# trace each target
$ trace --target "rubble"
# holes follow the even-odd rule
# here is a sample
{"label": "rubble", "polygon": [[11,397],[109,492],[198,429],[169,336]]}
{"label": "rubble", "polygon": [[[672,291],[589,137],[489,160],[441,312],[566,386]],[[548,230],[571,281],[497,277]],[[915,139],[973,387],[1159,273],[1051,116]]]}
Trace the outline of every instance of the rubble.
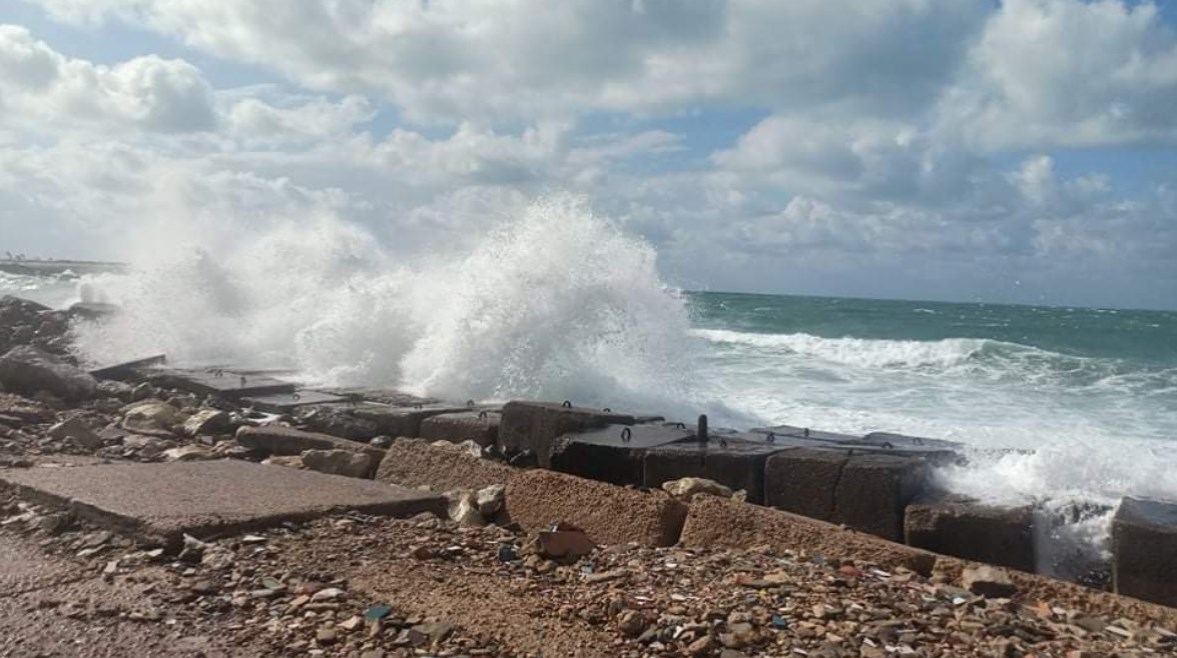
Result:
{"label": "rubble", "polygon": [[0,386],[9,391],[23,394],[31,397],[41,392],[47,393],[64,401],[75,402],[93,398],[97,392],[97,382],[92,376],[61,358],[28,345],[22,345],[13,348],[0,357]]}

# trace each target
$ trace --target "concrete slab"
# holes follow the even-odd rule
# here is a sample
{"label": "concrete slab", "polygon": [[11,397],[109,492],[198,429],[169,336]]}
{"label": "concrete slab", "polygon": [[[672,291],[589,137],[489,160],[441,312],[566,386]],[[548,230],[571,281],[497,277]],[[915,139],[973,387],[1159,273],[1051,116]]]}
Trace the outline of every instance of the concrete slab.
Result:
{"label": "concrete slab", "polygon": [[389,405],[410,407],[419,405],[436,404],[441,403],[438,399],[421,397],[400,391],[388,389],[365,387],[324,388],[324,392],[339,396],[354,402],[366,401]]}
{"label": "concrete slab", "polygon": [[631,415],[548,402],[512,401],[504,405],[499,431],[498,444],[504,453],[511,454],[523,451],[530,451],[535,455],[540,466],[548,469],[551,465],[552,444],[556,438],[569,433],[601,428],[611,424],[622,425],[633,425],[636,419]]}
{"label": "concrete slab", "polygon": [[664,482],[684,477],[699,477],[713,480],[732,489],[747,491],[747,501],[759,504],[764,504],[765,465],[768,457],[791,447],[821,445],[816,442],[784,436],[774,436],[770,443],[767,435],[747,433],[732,435],[721,435],[720,439],[703,444],[693,440],[655,447],[646,451],[644,462],[644,481],[646,486],[653,488],[661,487]]}
{"label": "concrete slab", "polygon": [[1022,570],[1033,574],[1037,566],[1034,539],[1034,512],[1031,506],[1006,507],[982,504],[962,496],[935,494],[920,497],[908,506],[905,513],[905,543],[941,554]]}
{"label": "concrete slab", "polygon": [[217,369],[194,370],[167,368],[148,370],[148,377],[155,384],[203,395],[219,395],[232,398],[294,392],[296,388],[294,384],[265,375]]}
{"label": "concrete slab", "polygon": [[1177,502],[1127,497],[1122,502],[1114,518],[1112,537],[1113,567],[1113,586],[1116,593],[1177,608]]}
{"label": "concrete slab", "polygon": [[303,423],[315,431],[328,433],[358,441],[367,441],[377,436],[402,437],[419,437],[421,422],[427,418],[442,414],[467,411],[462,407],[434,405],[397,406],[389,404],[361,401],[319,405],[301,408],[298,414]]}
{"label": "concrete slab", "polygon": [[459,443],[469,440],[483,447],[489,447],[496,444],[501,417],[501,412],[486,410],[449,413],[431,416],[422,420],[420,426],[420,437],[431,441],[442,440]]}
{"label": "concrete slab", "polygon": [[65,509],[93,522],[149,541],[177,547],[185,533],[201,538],[275,525],[282,522],[305,520],[332,513],[352,510],[364,513],[406,517],[425,511],[444,514],[445,504],[443,497],[370,481],[232,460],[221,461],[91,466],[65,469],[35,469],[0,472],[0,480],[16,487],[19,495],[40,504]]}
{"label": "concrete slab", "polygon": [[649,449],[693,438],[693,430],[655,425],[610,425],[600,429],[562,435],[554,441],[551,448],[550,467],[554,470],[617,485],[646,486],[644,460]]}
{"label": "concrete slab", "polygon": [[312,405],[346,402],[344,398],[333,394],[310,390],[298,390],[293,392],[277,393],[262,395],[242,396],[241,403],[252,406],[259,411],[278,414],[288,414],[301,407]]}
{"label": "concrete slab", "polygon": [[135,376],[143,369],[166,364],[166,355],[155,355],[147,357],[105,366],[90,370],[90,374],[98,379],[123,380]]}

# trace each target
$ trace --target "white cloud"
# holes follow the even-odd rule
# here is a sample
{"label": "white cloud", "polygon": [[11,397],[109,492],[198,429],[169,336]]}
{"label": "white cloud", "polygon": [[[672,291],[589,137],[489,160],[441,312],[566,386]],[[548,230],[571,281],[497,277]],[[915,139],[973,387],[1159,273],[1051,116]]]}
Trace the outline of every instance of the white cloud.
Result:
{"label": "white cloud", "polygon": [[223,2],[219,0],[41,0],[56,17],[68,20],[100,20],[110,15],[145,24],[208,51],[276,69],[301,84],[320,90],[384,95],[417,121],[502,116],[561,116],[589,109],[632,111],[665,111],[696,104],[758,104],[795,107],[849,103],[887,113],[928,103],[962,57],[968,36],[981,26],[989,3],[979,0],[946,3],[924,0],[836,3],[825,0],[729,0],[610,2],[579,0],[554,4],[543,0],[444,0],[430,3],[341,0],[331,3],[293,3],[282,0]]}
{"label": "white cloud", "polygon": [[198,69],[181,60],[166,60],[153,55],[138,57],[111,67],[99,66],[84,60],[68,58],[32,37],[26,28],[12,25],[0,25],[0,107],[4,110],[0,123],[17,122],[22,116],[31,117],[58,130],[67,130],[76,125],[100,129],[115,128],[169,133],[204,130],[214,127],[211,88]]}
{"label": "white cloud", "polygon": [[945,92],[939,114],[942,130],[959,133],[974,147],[989,150],[1058,146],[1102,146],[1162,139],[1171,143],[1177,135],[1177,59],[1177,33],[1161,18],[1157,6],[1148,2],[1129,5],[1118,0],[1079,1],[1073,0],[1005,0],[970,53],[968,64],[957,81]]}

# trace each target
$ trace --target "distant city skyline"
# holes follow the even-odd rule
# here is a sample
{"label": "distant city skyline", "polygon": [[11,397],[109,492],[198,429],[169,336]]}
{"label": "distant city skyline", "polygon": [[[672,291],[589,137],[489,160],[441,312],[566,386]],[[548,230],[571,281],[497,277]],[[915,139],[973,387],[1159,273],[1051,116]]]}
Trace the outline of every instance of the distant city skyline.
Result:
{"label": "distant city skyline", "polygon": [[395,257],[409,258],[470,243],[538,198],[570,192],[656,249],[663,279],[683,289],[893,299],[1177,309],[1177,4],[1128,0],[893,0],[513,1],[436,0],[432,2],[244,0],[8,0],[0,11],[0,249],[63,259],[119,260],[134,257],[151,231],[217,251],[208,236],[258,234],[329,215],[372,235]]}

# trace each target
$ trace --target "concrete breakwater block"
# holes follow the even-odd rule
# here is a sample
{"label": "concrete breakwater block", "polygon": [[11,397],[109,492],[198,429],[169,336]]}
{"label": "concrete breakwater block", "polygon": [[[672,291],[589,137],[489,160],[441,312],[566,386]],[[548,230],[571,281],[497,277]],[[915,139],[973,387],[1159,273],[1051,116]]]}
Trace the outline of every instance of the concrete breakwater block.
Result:
{"label": "concrete breakwater block", "polygon": [[778,437],[787,437],[804,439],[834,444],[854,443],[860,440],[861,436],[819,430],[791,425],[775,425],[777,426],[753,428],[749,432],[757,434],[772,435]]}
{"label": "concrete breakwater block", "polygon": [[545,529],[557,522],[565,522],[580,528],[597,544],[612,544],[635,543],[653,547],[673,545],[677,542],[687,513],[687,506],[658,491],[644,492],[545,470],[529,470],[516,476],[506,488],[506,507],[511,519],[529,530]]}
{"label": "concrete breakwater block", "polygon": [[294,384],[261,374],[217,369],[195,370],[168,368],[160,368],[147,371],[148,379],[154,384],[168,388],[174,388],[201,395],[216,395],[233,398],[281,393],[293,393],[296,389]]}
{"label": "concrete breakwater block", "polygon": [[1113,569],[1113,586],[1116,593],[1177,608],[1177,502],[1125,497],[1114,517],[1112,535]]}
{"label": "concrete breakwater block", "polygon": [[650,486],[655,487],[662,483],[650,484],[644,478],[644,460],[649,450],[692,438],[694,433],[690,430],[656,425],[610,425],[605,428],[564,435],[554,441],[551,450],[550,466],[554,470],[617,485]]}
{"label": "concrete breakwater block", "polygon": [[236,440],[239,445],[252,450],[257,450],[272,455],[287,456],[298,455],[307,450],[346,450],[365,453],[373,456],[377,462],[383,458],[384,451],[375,447],[325,434],[305,431],[279,425],[266,425],[258,427],[241,427],[236,434]]}
{"label": "concrete breakwater block", "polygon": [[309,390],[299,390],[293,392],[251,396],[245,396],[241,398],[241,403],[250,406],[259,411],[278,414],[288,414],[301,407],[323,404],[345,402],[344,398],[332,394]]}
{"label": "concrete breakwater block", "polygon": [[482,447],[489,447],[496,444],[501,417],[501,412],[486,410],[439,414],[423,419],[420,425],[420,437],[431,441],[442,440],[458,443],[472,441]]}
{"label": "concrete breakwater block", "polygon": [[923,458],[883,454],[863,454],[847,449],[806,447],[786,450],[768,456],[765,466],[764,500],[766,505],[817,519],[843,524],[894,541],[901,541],[903,537],[904,507],[920,493],[927,479],[928,465]]}
{"label": "concrete breakwater block", "polygon": [[942,554],[1012,568],[1031,573],[1035,572],[1037,566],[1034,537],[1034,509],[1030,506],[1006,507],[981,504],[966,497],[934,494],[920,497],[907,507],[905,514],[905,539],[907,544]]}
{"label": "concrete breakwater block", "polygon": [[735,491],[745,490],[749,502],[764,504],[765,463],[770,456],[789,448],[816,445],[808,440],[782,436],[776,437],[770,442],[767,435],[746,433],[748,434],[725,434],[706,443],[690,440],[655,447],[646,451],[643,465],[645,486],[658,489],[664,482],[685,477],[698,477],[715,481]]}
{"label": "concrete breakwater block", "polygon": [[201,538],[270,526],[286,521],[306,520],[342,511],[407,517],[422,512],[445,513],[445,500],[439,496],[369,481],[231,460],[220,461],[88,466],[64,469],[34,469],[0,472],[0,480],[18,488],[19,495],[35,502],[68,510],[95,523],[148,540],[177,546],[185,533]]}
{"label": "concrete breakwater block", "polygon": [[558,403],[519,401],[512,401],[504,405],[500,422],[498,441],[500,448],[509,453],[527,450],[535,454],[539,465],[549,469],[552,444],[556,438],[569,433],[601,428],[611,424],[634,425],[635,419],[632,415],[620,414],[602,410],[569,406]]}
{"label": "concrete breakwater block", "polygon": [[933,553],[883,540],[879,538],[799,515],[717,497],[701,496],[692,501],[681,537],[682,546],[696,548],[746,549],[767,546],[777,550],[788,550],[822,556],[828,559],[852,559],[870,562],[886,569],[904,567],[925,575],[931,573],[938,557]]}
{"label": "concrete breakwater block", "polygon": [[493,485],[506,485],[522,471],[501,463],[475,456],[458,446],[435,446],[422,439],[398,438],[388,449],[377,470],[376,479],[381,482],[411,487],[426,486],[437,491],[445,491],[462,489],[477,490]]}
{"label": "concrete breakwater block", "polygon": [[335,435],[356,441],[367,441],[377,436],[405,437],[415,437],[419,435],[422,421],[436,415],[463,411],[463,408],[447,406],[410,406],[406,407],[361,401],[356,403],[338,403],[299,408],[298,413],[299,421],[315,431]]}

